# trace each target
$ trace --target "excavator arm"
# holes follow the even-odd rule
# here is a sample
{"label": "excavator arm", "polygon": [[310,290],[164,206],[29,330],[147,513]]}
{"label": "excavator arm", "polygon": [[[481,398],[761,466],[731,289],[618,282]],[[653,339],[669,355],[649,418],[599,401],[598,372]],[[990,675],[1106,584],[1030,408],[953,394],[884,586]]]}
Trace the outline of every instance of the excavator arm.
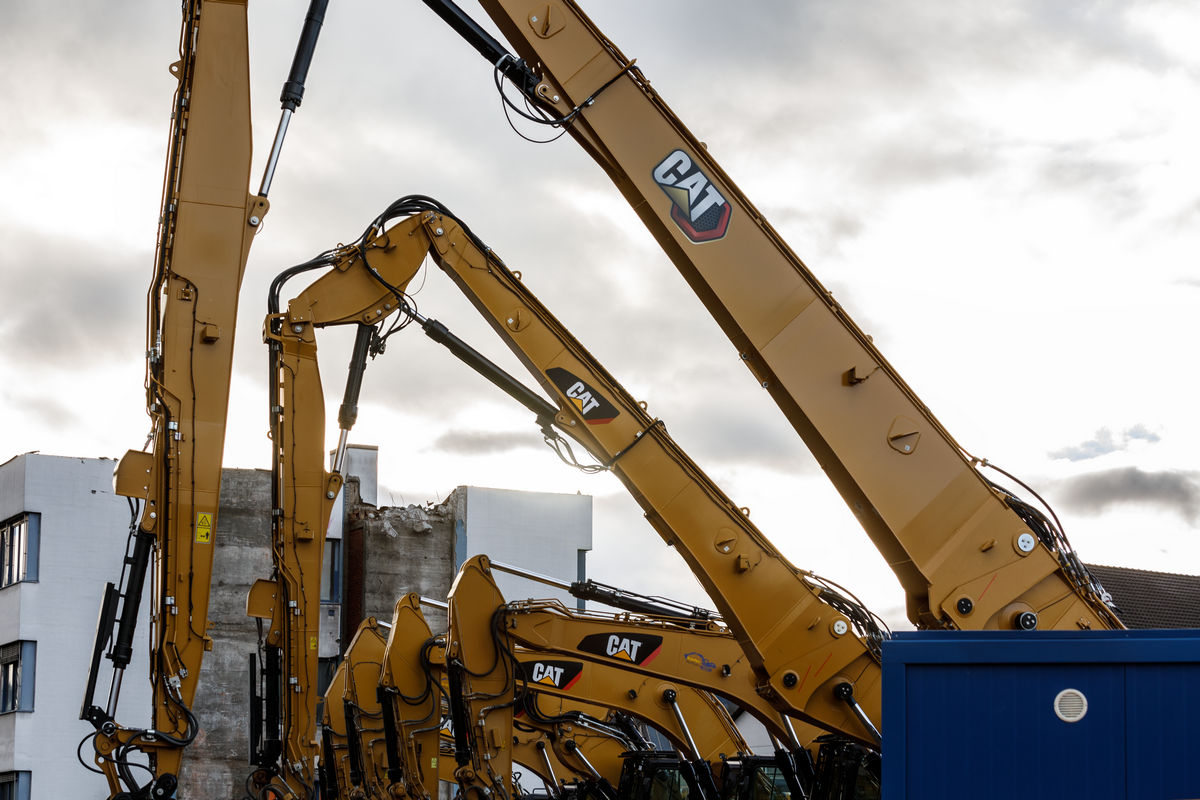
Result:
{"label": "excavator arm", "polygon": [[[201,731],[192,709],[205,651],[211,650],[208,613],[235,329],[240,288],[250,248],[269,206],[267,199],[290,117],[300,104],[327,0],[312,0],[282,99],[283,114],[257,195],[249,193],[251,138],[246,0],[184,0],[178,60],[169,67],[178,82],[172,116],[154,272],[147,295],[146,400],[152,427],[148,451],[128,451],[115,473],[115,493],[131,498],[132,518],[120,585],[106,585],[81,716],[95,725],[95,760],[108,781],[110,796],[134,800],[174,797],[183,750]],[[135,628],[148,575],[150,579],[150,672],[153,696],[153,722],[145,728],[120,725],[115,718],[123,675],[131,659]],[[113,671],[107,704],[101,707],[95,699],[102,655],[112,660]],[[131,757],[140,752],[148,758],[148,765]]]}
{"label": "excavator arm", "polygon": [[[263,335],[270,352],[270,412],[272,452],[272,537],[273,577],[255,582],[247,601],[247,613],[266,622],[260,647],[263,668],[252,703],[252,749],[264,783],[274,774],[297,796],[304,797],[316,786],[315,760],[320,746],[316,737],[317,672],[321,573],[325,541],[332,510],[343,482],[342,469],[350,430],[356,421],[358,396],[367,362],[382,338],[376,325],[395,317],[402,304],[403,291],[386,287],[406,284],[421,264],[426,249],[418,242],[405,240],[395,251],[400,271],[377,276],[361,268],[352,271],[330,270],[281,309],[280,292],[288,279],[344,261],[353,262],[362,242],[341,247],[283,272],[272,284]],[[317,356],[317,329],[345,325],[357,330],[338,419],[341,432],[331,469],[326,469],[324,394]]]}
{"label": "excavator arm", "polygon": [[443,703],[442,678],[444,671],[444,655],[432,656],[433,649],[442,650],[420,608],[420,597],[410,592],[397,600],[385,649],[377,693],[387,746],[386,785],[392,796],[404,795],[415,800],[430,800],[438,795],[440,735]]}
{"label": "excavator arm", "polygon": [[473,800],[506,800],[512,796],[512,754],[510,745],[516,695],[516,661],[494,626],[504,601],[497,586],[480,573],[484,566],[471,559],[459,569],[448,595],[448,625],[445,666],[448,683],[456,768],[455,777],[463,797]]}
{"label": "excavator arm", "polygon": [[[177,81],[154,274],[148,293],[147,409],[152,421],[152,450],[127,452],[115,475],[116,492],[140,504],[140,519],[134,517],[120,588],[110,583],[106,588],[81,717],[96,725],[95,760],[108,781],[110,796],[141,798],[174,796],[183,750],[200,732],[192,707],[204,655],[213,646],[208,634],[208,608],[238,294],[252,240],[267,207],[267,199],[248,193],[251,147],[246,13],[245,2],[184,2],[179,60],[170,66]],[[147,574],[150,578],[152,721],[147,727],[130,727],[115,720],[122,675],[132,656],[134,632]],[[114,671],[107,706],[94,701],[100,658],[107,644]],[[137,750],[148,756],[151,778],[133,769],[131,757]]]}
{"label": "excavator arm", "polygon": [[[662,422],[649,416],[524,286],[513,272],[445,209],[427,198],[407,197],[388,207],[357,242],[321,259],[336,265],[292,303],[276,329],[310,348],[311,326],[339,321],[383,320],[395,311],[420,323],[425,331],[535,411],[547,438],[570,449],[554,430],[564,431],[621,479],[665,540],[679,551],[716,604],[744,652],[762,696],[778,710],[862,741],[872,741],[879,716],[878,628],[871,614],[826,581],[795,568],[669,437]],[[551,404],[494,367],[437,322],[414,313],[402,294],[427,252],[445,270],[559,405]],[[312,389],[290,392],[311,407]]]}
{"label": "excavator arm", "polygon": [[[719,791],[713,780],[712,762],[717,758],[750,756],[723,707],[708,695],[717,693],[745,709],[763,724],[775,741],[790,742],[790,750],[778,746],[772,762],[799,796],[808,796],[812,780],[810,755],[802,751],[796,727],[762,698],[735,638],[715,623],[688,618],[652,618],[622,614],[617,616],[568,611],[560,602],[531,600],[504,604],[487,556],[476,556],[463,563],[455,582],[459,605],[458,622],[480,631],[490,631],[490,641],[478,640],[476,645],[490,655],[487,673],[471,672],[461,690],[470,691],[472,681],[486,680],[504,688],[503,697],[480,709],[475,718],[489,741],[507,739],[511,720],[492,713],[538,694],[594,703],[648,722],[663,733],[683,757],[684,772],[704,798],[716,797]],[[812,744],[821,731],[799,725],[803,742]],[[833,748],[857,749],[844,741]],[[452,620],[449,636],[455,640],[455,624]],[[515,657],[520,666],[514,670],[509,661]]]}
{"label": "excavator arm", "polygon": [[[512,758],[532,770],[551,785],[558,785],[557,774],[565,777],[564,764],[576,763],[572,773],[590,763],[615,786],[619,773],[599,767],[590,747],[584,747],[583,759],[566,749],[562,720],[550,724],[549,749],[543,736],[531,736],[533,721],[563,716],[566,711],[581,712],[602,720],[616,711],[656,728],[694,763],[748,755],[749,749],[725,707],[708,694],[680,684],[651,679],[614,666],[575,660],[552,659],[536,652],[516,650],[516,681],[526,699],[515,707],[511,742]],[[440,719],[434,707],[445,666],[444,641],[432,636],[420,610],[417,595],[408,594],[397,602],[383,662],[379,696],[387,741],[389,792],[425,799],[437,790],[426,782],[437,777],[436,760],[428,765],[421,753],[435,753]],[[475,575],[473,580],[483,579],[489,593],[492,587],[483,575]],[[573,705],[552,707],[553,698]],[[490,614],[481,603],[471,608]]]}
{"label": "excavator arm", "polygon": [[326,749],[331,758],[321,764],[323,794],[332,797],[386,797],[385,751],[386,741],[377,693],[388,635],[383,624],[372,617],[360,624],[335,671],[324,699],[323,723]]}
{"label": "excavator arm", "polygon": [[710,694],[689,686],[634,673],[620,666],[588,661],[550,657],[543,651],[516,649],[515,654],[520,666],[520,680],[525,689],[543,695],[588,703],[624,713],[662,732],[675,748],[694,760],[716,761],[724,755],[731,756],[749,753],[749,748],[726,708]]}
{"label": "excavator arm", "polygon": [[605,171],[729,338],[739,356],[800,435],[904,586],[910,619],[919,626],[957,628],[1118,628],[1122,625],[1103,599],[1103,592],[1055,526],[1041,512],[989,481],[978,468],[984,463],[965,452],[874,345],[661,98],[638,68],[570,0],[481,0],[481,4],[516,49],[519,61],[448,0],[425,0],[529,100],[536,112],[526,118],[566,130]]}
{"label": "excavator arm", "polygon": [[[343,320],[365,325],[395,313],[400,320],[389,331],[412,322],[536,413],[545,437],[564,454],[571,453],[563,431],[623,482],[660,535],[680,553],[715,603],[742,651],[758,694],[776,710],[866,743],[876,740],[880,705],[879,642],[883,634],[872,615],[831,583],[791,565],[749,519],[669,437],[661,420],[651,417],[525,287],[519,278],[485,245],[443,207],[428,198],[413,196],[396,201],[355,242],[307,263],[334,266],[290,305],[287,314],[275,317],[284,353],[293,345],[314,356],[311,327]],[[552,404],[487,361],[436,321],[417,314],[402,292],[427,252],[452,279],[557,403]],[[285,416],[293,395],[311,407],[320,393],[311,380],[305,388],[281,393]],[[286,370],[287,378],[301,373],[298,368]]]}

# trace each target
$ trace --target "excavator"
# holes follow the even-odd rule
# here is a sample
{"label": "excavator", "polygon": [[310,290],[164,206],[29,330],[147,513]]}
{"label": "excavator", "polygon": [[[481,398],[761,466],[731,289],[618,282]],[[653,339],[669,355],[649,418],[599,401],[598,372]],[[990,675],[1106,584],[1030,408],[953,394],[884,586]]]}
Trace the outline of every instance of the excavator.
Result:
{"label": "excavator", "polygon": [[[617,615],[569,610],[559,601],[526,600],[504,603],[486,556],[476,556],[464,562],[454,583],[460,612],[451,619],[449,638],[456,641],[456,624],[472,634],[472,652],[481,651],[451,691],[464,698],[475,741],[504,741],[509,720],[494,713],[519,695],[523,687],[547,691],[528,679],[538,675],[551,693],[570,698],[585,669],[608,667],[599,691],[592,689],[588,699],[633,712],[666,734],[687,762],[671,766],[704,798],[719,796],[712,769],[719,760],[726,781],[735,782],[753,772],[769,773],[797,797],[839,798],[846,787],[871,780],[871,775],[860,776],[860,766],[871,766],[870,750],[844,742],[820,748],[825,768],[817,775],[810,751],[800,748],[799,742],[811,743],[822,731],[793,724],[761,700],[735,639],[711,617],[652,617],[623,612]],[[682,687],[722,696],[753,714],[776,741],[791,742],[790,750],[777,745],[774,757],[755,757],[743,749],[732,771],[726,762],[734,739],[719,729],[720,715],[714,718],[710,706],[680,703]],[[653,714],[640,713],[619,695],[623,687],[630,700],[649,686]],[[649,768],[631,757],[625,768],[644,773]],[[533,665],[536,671],[514,666],[512,660]],[[834,775],[834,761],[849,767]],[[527,661],[520,648],[529,649],[533,658]],[[488,691],[476,691],[476,683],[486,683]]]}
{"label": "excavator", "polygon": [[[286,271],[277,280],[325,265],[328,270],[288,304],[288,310],[269,315],[272,346],[283,354],[285,389],[279,397],[303,404],[303,410],[284,404],[279,414],[318,413],[321,405],[314,328],[338,324],[358,324],[355,361],[348,386],[359,387],[367,353],[412,322],[534,413],[545,438],[564,460],[587,470],[610,469],[634,496],[661,537],[678,551],[707,591],[745,655],[756,690],[772,708],[871,746],[878,743],[879,695],[879,643],[885,634],[874,616],[835,584],[792,566],[746,516],[670,438],[661,419],[655,419],[574,339],[503,262],[447,209],[429,198],[414,196],[399,199],[378,216],[357,240]],[[553,398],[557,406],[505,373],[435,320],[422,316],[402,290],[428,255],[448,274]],[[304,453],[314,471],[322,469],[320,426],[295,426],[295,435],[287,437],[293,471]],[[566,436],[586,449],[597,464],[580,464]],[[381,332],[373,333],[375,320],[382,320]]]}
{"label": "excavator", "polygon": [[[427,798],[437,795],[438,744],[442,715],[442,679],[446,674],[445,639],[432,636],[418,604],[443,605],[411,594],[398,599],[390,626],[372,618],[361,622],[324,696],[324,747],[328,757],[322,760],[322,793],[328,797],[354,796]],[[585,780],[600,781],[608,790],[616,786],[625,754],[638,735],[626,725],[614,730],[612,722],[600,718],[619,713],[661,730],[674,747],[689,753],[692,763],[717,760],[728,754],[736,758],[749,758],[749,749],[725,707],[706,694],[684,686],[639,678],[616,666],[548,660],[541,654],[517,651],[512,676],[526,689],[513,714],[520,720],[504,738],[538,730],[550,739],[550,752],[526,738],[524,752],[513,751],[513,759],[556,784],[555,774],[574,761],[586,772]],[[562,725],[577,729],[582,721],[590,736],[564,736]],[[381,628],[388,629],[385,645]]]}
{"label": "excavator", "polygon": [[[183,750],[200,732],[192,707],[205,653],[213,647],[208,632],[208,610],[238,297],[250,247],[269,207],[268,196],[290,117],[300,105],[326,2],[313,0],[281,99],[282,116],[258,192],[250,192],[251,140],[246,0],[186,0],[183,4],[178,59],[169,68],[176,80],[154,269],[147,296],[146,407],[152,424],[147,449],[129,451],[119,462],[114,479],[116,493],[130,499],[131,519],[121,577],[104,589],[80,719],[91,722],[95,767],[106,779],[110,798],[140,800],[175,797]],[[148,725],[131,725],[116,720],[124,673],[130,663],[143,593],[149,601],[152,719]],[[112,662],[107,701],[96,700],[103,657]]]}
{"label": "excavator", "polygon": [[[317,508],[334,494],[339,477],[324,471],[320,380],[316,365],[316,329],[343,323],[358,327],[340,420],[339,453],[347,437],[367,357],[382,350],[388,338],[413,322],[533,412],[544,435],[564,460],[579,465],[566,435],[599,462],[583,469],[610,469],[630,490],[662,537],[680,553],[712,597],[729,631],[723,663],[738,664],[737,675],[760,705],[776,717],[786,714],[870,747],[878,747],[881,627],[873,616],[839,587],[789,564],[753,524],[670,439],[661,420],[652,418],[527,290],[517,275],[445,208],[429,198],[411,195],[392,204],[357,239],[285,271],[273,283],[266,334],[276,361],[271,374],[278,377],[273,410],[289,433],[279,441],[281,461],[293,475],[314,476],[295,489],[310,498],[293,503],[296,508]],[[434,320],[422,316],[404,290],[428,254],[447,272],[557,402],[556,406],[512,378]],[[281,309],[279,294],[287,279],[322,267],[326,272]],[[307,524],[314,530],[327,520],[327,512]],[[492,764],[494,775],[508,771]]]}
{"label": "excavator", "polygon": [[[874,345],[658,94],[640,68],[610,41],[572,0],[480,0],[481,5],[517,52],[511,52],[449,0],[424,1],[490,63],[508,114],[571,136],[605,171],[724,332],[756,382],[766,390],[816,458],[905,589],[908,618],[920,629],[1122,629],[1107,593],[1079,559],[1052,517],[983,474],[987,467],[1018,483],[1017,479],[961,447]],[[506,81],[518,98],[505,93]]]}
{"label": "excavator", "polygon": [[[446,0],[428,0],[527,98],[543,122],[566,130],[604,167],[730,338],[742,359],[807,443],[906,588],[910,618],[920,627],[973,628],[1121,627],[1104,595],[1050,517],[983,476],[988,464],[960,447],[649,85],[642,73],[569,1],[484,0],[484,6],[522,56],[513,56]],[[149,294],[147,407],[154,424],[150,452],[130,451],[116,472],[117,491],[134,501],[134,518],[121,582],[106,589],[81,716],[93,723],[95,758],[113,797],[168,797],[174,792],[182,750],[197,732],[191,705],[207,639],[207,603],[237,292],[250,243],[267,210],[267,192],[291,113],[296,109],[320,20],[311,10],[283,100],[284,111],[259,194],[248,193],[249,138],[244,3],[224,2],[185,2],[176,98],[155,275]],[[773,703],[816,721],[871,737],[872,654],[870,618],[834,588],[802,575],[810,594],[767,631],[741,629],[756,617],[725,610],[726,598],[713,598],[752,660]],[[283,733],[263,739],[260,762],[291,776],[301,792],[311,792],[315,756],[312,673],[286,674],[282,664],[300,665],[313,658],[309,593],[302,588],[324,530],[319,510],[276,526],[276,575],[247,604],[265,622],[263,717],[285,716]],[[114,716],[146,574],[151,573],[153,721],[148,728],[119,725]],[[698,574],[800,575],[741,525],[718,525],[707,548],[686,551]],[[563,423],[580,431],[607,423],[601,395],[560,367],[543,385],[567,404]],[[364,327],[403,307],[393,331],[365,332],[355,358],[413,320],[440,336],[435,322],[411,315],[402,291],[389,290]],[[270,331],[284,365],[311,344],[312,319],[278,317]],[[658,420],[600,460],[620,475],[648,449],[633,444],[666,437]],[[107,706],[95,703],[99,662],[106,654],[114,666]],[[317,481],[329,501],[337,478],[306,464],[299,481]],[[525,320],[492,308],[496,325],[519,336]],[[799,633],[801,657],[780,652],[776,633]],[[681,541],[658,509],[648,514],[669,542]],[[354,255],[341,249],[315,261],[325,266]],[[292,387],[275,373],[281,401]],[[279,516],[299,503],[288,503],[280,488]],[[640,494],[654,508],[667,494]]]}

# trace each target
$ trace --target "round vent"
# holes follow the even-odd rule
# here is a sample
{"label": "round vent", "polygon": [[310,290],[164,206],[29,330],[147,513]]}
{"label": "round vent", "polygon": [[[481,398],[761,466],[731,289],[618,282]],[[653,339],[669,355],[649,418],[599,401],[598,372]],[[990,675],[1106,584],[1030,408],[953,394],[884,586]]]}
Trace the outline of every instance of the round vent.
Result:
{"label": "round vent", "polygon": [[1060,720],[1069,723],[1077,722],[1085,716],[1088,708],[1087,700],[1084,694],[1079,690],[1068,688],[1058,693],[1054,700],[1054,712]]}

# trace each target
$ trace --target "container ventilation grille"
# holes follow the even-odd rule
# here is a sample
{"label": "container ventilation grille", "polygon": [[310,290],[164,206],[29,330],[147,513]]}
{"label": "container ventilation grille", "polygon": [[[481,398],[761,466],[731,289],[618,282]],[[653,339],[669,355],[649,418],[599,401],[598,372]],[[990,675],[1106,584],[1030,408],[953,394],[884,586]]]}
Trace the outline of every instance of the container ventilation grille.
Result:
{"label": "container ventilation grille", "polygon": [[1064,722],[1071,723],[1080,721],[1087,714],[1088,704],[1085,695],[1079,690],[1068,688],[1058,693],[1054,700],[1054,711],[1058,718]]}

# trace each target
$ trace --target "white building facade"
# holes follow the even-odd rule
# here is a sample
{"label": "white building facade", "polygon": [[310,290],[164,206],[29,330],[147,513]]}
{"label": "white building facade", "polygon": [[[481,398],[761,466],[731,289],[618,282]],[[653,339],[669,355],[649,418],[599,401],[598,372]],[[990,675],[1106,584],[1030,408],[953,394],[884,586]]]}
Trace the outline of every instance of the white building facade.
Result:
{"label": "white building facade", "polygon": [[[465,513],[459,512],[454,552],[457,567],[474,555],[487,555],[491,560],[566,582],[586,580],[586,554],[592,547],[592,499],[591,495],[544,493],[468,486],[455,489],[464,498]],[[564,590],[493,569],[493,575],[506,600],[542,599],[557,598],[569,607],[582,609],[583,605]]]}
{"label": "white building facade", "polygon": [[[79,717],[90,664],[99,606],[105,583],[119,580],[130,521],[128,501],[113,493],[114,460],[51,456],[29,453],[0,464],[0,797],[4,800],[94,796],[103,779],[84,770],[77,759],[76,748],[94,729]],[[150,719],[146,624],[142,624],[134,645],[135,656],[124,681],[118,717],[139,723]],[[107,702],[108,685],[97,686],[97,703]],[[89,766],[92,748],[89,740],[79,749]]]}
{"label": "white building facade", "polygon": [[[29,452],[0,464],[0,800],[97,796],[105,781],[81,766],[76,752],[91,767],[91,725],[79,719],[95,639],[95,627],[105,582],[119,582],[131,519],[128,501],[112,492],[116,460],[51,456]],[[476,553],[563,581],[585,578],[584,555],[592,545],[592,497],[459,486],[457,496],[453,550],[456,565]],[[148,676],[148,625],[143,601],[132,660],[123,681],[117,722],[135,725],[150,723],[151,703]],[[363,501],[377,502],[376,448],[356,446],[348,455],[347,472],[360,477]],[[579,604],[564,591],[497,572],[501,589],[509,599],[558,597],[573,608]],[[330,546],[338,564],[344,521],[340,501],[331,521]],[[103,659],[93,701],[100,706],[107,704],[111,665]],[[264,516],[270,498],[262,497]],[[221,668],[215,660],[208,671]]]}

